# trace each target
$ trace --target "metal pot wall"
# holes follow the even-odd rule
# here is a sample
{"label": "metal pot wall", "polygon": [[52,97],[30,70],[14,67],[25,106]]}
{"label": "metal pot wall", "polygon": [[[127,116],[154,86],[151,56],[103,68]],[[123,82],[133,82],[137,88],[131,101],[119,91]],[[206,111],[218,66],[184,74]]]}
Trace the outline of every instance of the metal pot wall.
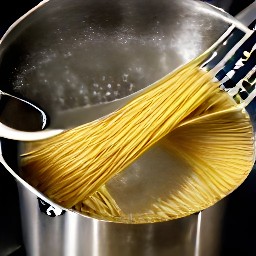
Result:
{"label": "metal pot wall", "polygon": [[[233,22],[241,29],[245,29],[238,21],[226,13],[200,2],[191,0],[177,1],[164,0],[139,1],[125,1],[61,0],[45,1],[16,22],[2,39],[0,47],[0,82],[2,90],[37,103],[51,118],[50,128],[67,128],[76,124],[94,119],[115,109],[121,99],[146,87],[174,69],[197,56],[212,45]],[[200,249],[199,237],[202,213],[173,221],[153,224],[130,225],[99,221],[59,207],[29,185],[19,177],[18,154],[19,141],[15,145],[4,139],[1,144],[3,156],[2,163],[18,182],[25,248],[28,255],[121,255],[157,255],[199,255]],[[150,158],[150,164],[159,162],[157,154],[154,159]],[[116,88],[108,94],[108,84]],[[102,91],[97,91],[95,84],[100,85]],[[100,104],[100,109],[94,106]]]}

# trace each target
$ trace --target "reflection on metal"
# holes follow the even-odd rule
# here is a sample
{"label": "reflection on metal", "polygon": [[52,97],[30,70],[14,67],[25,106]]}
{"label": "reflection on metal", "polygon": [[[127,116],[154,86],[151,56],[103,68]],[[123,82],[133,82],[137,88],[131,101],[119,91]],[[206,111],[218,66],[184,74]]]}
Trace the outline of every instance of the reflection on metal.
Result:
{"label": "reflection on metal", "polygon": [[200,244],[201,240],[200,242],[201,230],[201,226],[202,216],[202,212],[199,212],[198,215],[197,227],[196,238],[195,250],[195,254],[193,255],[198,256],[200,256]]}
{"label": "reflection on metal", "polygon": [[79,240],[79,236],[78,238],[79,232],[76,231],[79,230],[79,225],[78,219],[75,214],[68,214],[66,220],[64,231],[64,243],[63,245],[65,254],[62,256],[68,256],[77,255],[76,251],[77,249],[77,243]]}
{"label": "reflection on metal", "polygon": [[85,256],[117,256],[121,255],[126,256],[136,255],[159,256],[194,256],[196,242],[198,229],[198,215],[192,215],[186,218],[162,223],[148,224],[123,224],[101,221],[95,219],[84,217],[76,213],[68,211],[65,214],[54,217],[48,216],[39,209],[37,197],[22,185],[18,183],[20,198],[23,229],[23,239],[29,256],[41,255],[68,256],[78,255]]}

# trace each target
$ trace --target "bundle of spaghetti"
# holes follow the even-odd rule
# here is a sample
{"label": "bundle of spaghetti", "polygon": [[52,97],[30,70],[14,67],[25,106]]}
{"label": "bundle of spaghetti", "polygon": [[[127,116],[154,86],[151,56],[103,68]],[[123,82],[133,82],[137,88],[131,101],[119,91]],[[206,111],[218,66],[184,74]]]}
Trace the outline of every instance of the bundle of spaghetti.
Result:
{"label": "bundle of spaghetti", "polygon": [[206,209],[236,189],[246,178],[252,169],[254,161],[254,138],[252,126],[249,116],[240,108],[236,107],[210,114],[204,117],[198,118],[180,127],[174,132],[169,134],[164,142],[165,146],[172,152],[174,152],[187,162],[191,168],[191,174],[186,178],[186,182],[182,185],[183,189],[179,193],[170,195],[166,202],[158,202],[154,206],[154,212],[165,213],[168,218],[176,218]]}
{"label": "bundle of spaghetti", "polygon": [[[227,93],[217,93],[212,95],[213,98],[201,105],[201,107],[192,113],[188,120],[182,123],[175,129],[158,142],[169,154],[174,156],[184,162],[188,167],[190,174],[183,178],[173,181],[173,187],[180,189],[166,191],[167,196],[157,197],[153,194],[153,188],[151,197],[155,197],[154,202],[149,207],[142,209],[138,212],[126,212],[122,209],[121,205],[115,201],[117,195],[109,193],[108,189],[109,185],[105,184],[95,193],[87,199],[75,206],[75,210],[94,217],[114,220],[118,222],[133,223],[150,223],[183,217],[207,208],[220,200],[237,188],[244,180],[248,175],[254,163],[254,148],[253,131],[250,119],[248,115],[244,110],[242,106],[237,106]],[[152,188],[154,185],[154,180],[152,180]]]}
{"label": "bundle of spaghetti", "polygon": [[[57,203],[68,208],[73,208],[87,200],[91,200],[93,195],[97,195],[97,202],[105,200],[111,209],[113,201],[106,191],[101,189],[112,177],[122,171],[153,145],[180,126],[185,122],[198,116],[203,115],[206,110],[211,108],[211,100],[214,94],[226,93],[220,91],[218,83],[212,81],[212,75],[197,68],[206,57],[202,55],[198,58],[169,74],[155,83],[149,90],[143,93],[122,108],[107,116],[93,122],[76,127],[50,139],[45,140],[35,148],[22,156],[22,175],[29,183]],[[120,212],[119,206],[111,212]],[[204,111],[200,110],[203,105],[207,106]],[[250,136],[250,146],[252,145]]]}

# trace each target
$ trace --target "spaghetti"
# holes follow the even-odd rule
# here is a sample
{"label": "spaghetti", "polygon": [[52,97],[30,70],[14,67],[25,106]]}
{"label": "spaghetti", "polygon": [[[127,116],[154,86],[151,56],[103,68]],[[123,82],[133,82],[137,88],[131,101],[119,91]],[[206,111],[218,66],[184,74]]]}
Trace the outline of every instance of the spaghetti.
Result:
{"label": "spaghetti", "polygon": [[[22,155],[21,163],[22,167],[22,176],[33,186],[57,203],[67,208],[72,208],[83,213],[100,218],[126,222],[142,223],[160,221],[182,217],[206,208],[225,196],[242,182],[251,170],[253,162],[253,130],[248,116],[244,110],[235,104],[225,91],[221,91],[217,82],[213,82],[211,74],[203,71],[198,68],[205,56],[201,56],[161,79],[146,92],[137,97],[122,108],[103,118],[90,123],[79,126],[35,145],[34,149]],[[173,194],[167,194],[163,197],[156,197],[149,207],[138,212],[127,212],[122,210],[114,196],[108,189],[107,183],[115,176],[122,172],[149,149],[157,143],[161,144],[170,154],[174,154],[190,168],[191,174],[180,182],[180,189]]]}

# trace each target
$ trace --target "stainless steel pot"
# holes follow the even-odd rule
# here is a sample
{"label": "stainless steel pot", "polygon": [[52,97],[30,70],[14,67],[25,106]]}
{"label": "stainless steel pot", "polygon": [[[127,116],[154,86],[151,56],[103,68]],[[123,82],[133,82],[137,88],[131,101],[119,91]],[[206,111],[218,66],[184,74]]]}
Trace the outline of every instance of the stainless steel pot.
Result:
{"label": "stainless steel pot", "polygon": [[[197,56],[213,44],[222,33],[233,23],[242,30],[247,29],[235,19],[226,13],[202,2],[191,0],[151,0],[146,2],[141,0],[118,1],[90,0],[53,0],[44,1],[16,22],[3,37],[0,46],[0,84],[3,91],[26,99],[39,105],[50,117],[50,128],[68,128],[95,119],[112,111],[123,103],[122,99],[146,87],[174,69]],[[2,157],[1,162],[17,181],[19,190],[24,243],[28,255],[107,255],[186,255],[200,255],[200,231],[204,212],[174,221],[153,224],[131,225],[101,221],[84,216],[56,205],[21,179],[18,174],[18,142],[14,145],[7,140],[2,140]],[[155,158],[150,157],[148,164],[158,163],[159,158],[156,154]],[[6,160],[11,153],[11,160]],[[140,161],[141,167],[144,161]]]}

